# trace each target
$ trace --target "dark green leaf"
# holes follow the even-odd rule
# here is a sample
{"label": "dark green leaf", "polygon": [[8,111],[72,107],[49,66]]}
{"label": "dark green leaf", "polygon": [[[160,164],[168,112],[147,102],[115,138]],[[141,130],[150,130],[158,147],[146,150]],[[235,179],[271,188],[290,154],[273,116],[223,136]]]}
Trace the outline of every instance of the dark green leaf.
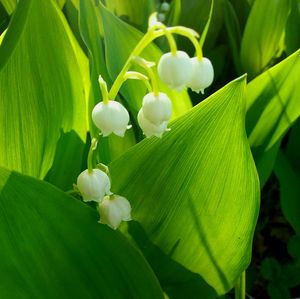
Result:
{"label": "dark green leaf", "polygon": [[163,298],[159,285],[149,266],[139,252],[129,244],[127,240],[118,232],[97,223],[98,217],[96,212],[82,203],[58,190],[47,183],[12,172],[0,168],[0,245],[1,249],[0,264],[0,273],[1,277],[0,292],[1,298],[28,298],[32,299],[49,298],[137,298]]}

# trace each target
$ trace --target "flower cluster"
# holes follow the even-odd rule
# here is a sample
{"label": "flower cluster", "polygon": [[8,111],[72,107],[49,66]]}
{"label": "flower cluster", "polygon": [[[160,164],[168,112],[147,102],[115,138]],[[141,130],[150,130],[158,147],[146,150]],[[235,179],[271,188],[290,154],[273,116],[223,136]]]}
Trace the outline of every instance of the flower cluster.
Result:
{"label": "flower cluster", "polygon": [[113,194],[110,190],[111,185],[110,180],[107,174],[103,171],[99,169],[95,168],[90,171],[88,170],[83,171],[77,178],[77,187],[81,194],[85,202],[92,201],[97,202],[100,216],[99,222],[107,225],[114,229],[117,229],[122,221],[131,221],[131,208],[130,204],[127,199],[121,196]]}
{"label": "flower cluster", "polygon": [[[160,21],[169,10],[168,2],[162,2],[160,9],[160,17],[155,13],[150,16],[148,31],[133,51],[114,82],[109,92],[106,83],[100,75],[99,82],[103,100],[93,108],[91,116],[94,124],[100,131],[103,138],[112,134],[123,137],[127,129],[131,128],[129,124],[130,118],[128,111],[121,103],[115,100],[123,82],[129,79],[136,79],[141,80],[146,84],[148,92],[143,98],[141,107],[136,117],[139,125],[146,137],[155,136],[161,138],[164,133],[169,130],[168,125],[172,111],[172,104],[167,94],[160,91],[159,87],[158,78],[169,87],[179,92],[186,88],[190,88],[194,91],[203,93],[205,89],[213,82],[214,72],[212,64],[208,58],[203,57],[201,45],[197,39],[199,35],[191,29],[180,26],[167,27]],[[93,153],[97,147],[98,139],[93,138],[88,158],[88,168],[79,175],[77,181],[77,187],[85,202],[93,201],[97,203],[100,216],[100,223],[106,224],[115,230],[121,222],[131,220],[131,206],[126,198],[114,194],[110,191],[111,185],[109,177],[105,171],[93,167]],[[148,61],[138,56],[143,50],[154,38],[165,35],[170,46],[170,52],[162,55],[157,66],[157,76],[153,70],[154,62]],[[183,51],[178,50],[172,33],[180,34],[188,38],[195,45],[196,57],[191,58]],[[148,76],[136,71],[130,71],[130,66],[135,63],[146,71]]]}
{"label": "flower cluster", "polygon": [[158,73],[162,81],[172,89],[179,91],[186,87],[190,87],[194,91],[204,93],[204,89],[211,85],[213,81],[214,76],[214,72],[213,67],[209,59],[204,57],[200,58],[196,57],[190,58],[186,52],[177,50],[175,54],[169,53],[164,54],[161,58],[158,65]]}

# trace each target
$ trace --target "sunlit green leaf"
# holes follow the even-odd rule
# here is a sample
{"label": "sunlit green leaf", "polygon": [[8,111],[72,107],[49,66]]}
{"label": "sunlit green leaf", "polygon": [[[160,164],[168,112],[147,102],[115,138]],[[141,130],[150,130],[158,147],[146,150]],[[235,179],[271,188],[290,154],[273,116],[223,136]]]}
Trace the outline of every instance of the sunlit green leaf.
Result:
{"label": "sunlit green leaf", "polygon": [[[73,179],[72,172],[79,172],[81,165],[81,158],[86,132],[85,98],[86,76],[83,72],[85,62],[69,30],[62,14],[52,1],[27,0],[29,1],[20,1],[12,21],[0,47],[0,95],[1,107],[0,114],[1,132],[0,145],[3,150],[0,155],[0,165],[43,179],[51,166],[56,155],[61,156],[60,173],[68,173],[65,179],[69,182]],[[56,153],[57,142],[63,140],[67,136],[76,147],[69,148],[69,152]],[[78,158],[72,161],[73,169],[66,168],[75,153]],[[61,181],[60,185],[65,185],[65,181]]]}
{"label": "sunlit green leaf", "polygon": [[280,40],[284,31],[290,8],[290,0],[284,0],[273,1],[265,0],[256,0],[253,5],[244,31],[241,47],[241,58],[244,69],[249,75],[252,78],[263,70],[275,55],[279,45]]}
{"label": "sunlit green leaf", "polygon": [[[250,82],[247,88],[247,108],[246,127],[251,147],[258,167],[263,172],[259,172],[262,186],[265,181],[271,170],[276,158],[276,154],[280,140],[300,115],[299,95],[300,91],[300,86],[295,78],[300,77],[300,50],[293,54],[281,62],[265,72]],[[267,156],[271,151],[273,157],[270,162]],[[269,166],[265,165],[266,158]]]}
{"label": "sunlit green leaf", "polygon": [[98,217],[97,212],[75,199],[66,195],[49,184],[0,168],[0,231],[1,237],[0,244],[1,248],[0,265],[1,282],[0,287],[1,298],[137,298],[163,298],[158,282],[142,256],[120,233],[97,223]]}
{"label": "sunlit green leaf", "polygon": [[[154,138],[144,140],[110,165],[114,191],[125,195],[131,202],[133,209],[132,216],[143,226],[137,234],[133,224],[129,224],[129,232],[139,245],[158,276],[165,290],[169,294],[183,288],[199,291],[206,298],[214,297],[213,287],[219,295],[224,293],[232,287],[241,273],[249,264],[251,252],[251,245],[259,204],[259,187],[257,175],[244,128],[244,105],[243,100],[245,85],[245,77],[232,82],[172,123],[170,132],[166,133],[162,139]],[[161,267],[154,268],[159,258]],[[181,284],[177,281],[181,276]]]}

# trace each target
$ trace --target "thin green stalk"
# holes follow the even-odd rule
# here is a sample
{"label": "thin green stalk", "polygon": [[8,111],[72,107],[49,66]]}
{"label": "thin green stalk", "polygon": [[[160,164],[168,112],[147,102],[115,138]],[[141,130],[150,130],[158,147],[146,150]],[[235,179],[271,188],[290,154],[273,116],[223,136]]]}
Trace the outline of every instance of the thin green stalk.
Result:
{"label": "thin green stalk", "polygon": [[97,138],[93,138],[91,142],[91,145],[89,150],[87,163],[88,165],[88,172],[91,173],[93,172],[93,167],[94,169],[93,165],[94,151],[96,150],[97,146],[98,140]]}
{"label": "thin green stalk", "polygon": [[236,284],[235,289],[235,299],[245,299],[246,291],[246,276],[245,271],[244,271],[239,278]]}
{"label": "thin green stalk", "polygon": [[107,85],[105,81],[104,80],[100,74],[98,80],[100,87],[101,90],[103,101],[106,105],[109,101],[109,97],[108,94]]}
{"label": "thin green stalk", "polygon": [[152,90],[152,88],[149,82],[149,78],[146,76],[138,72],[134,71],[127,71],[124,76],[124,82],[129,79],[142,80],[140,81],[144,82],[149,92],[153,91]]}

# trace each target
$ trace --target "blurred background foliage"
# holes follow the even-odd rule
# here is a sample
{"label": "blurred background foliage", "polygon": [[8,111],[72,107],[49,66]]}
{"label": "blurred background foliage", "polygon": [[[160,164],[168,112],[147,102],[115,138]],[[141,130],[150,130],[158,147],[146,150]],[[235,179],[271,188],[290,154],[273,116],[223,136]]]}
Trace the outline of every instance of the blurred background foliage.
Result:
{"label": "blurred background foliage", "polygon": [[[203,49],[204,55],[212,60],[215,70],[215,82],[203,96],[189,91],[174,95],[174,99],[180,97],[182,106],[175,108],[175,117],[179,116],[204,99],[232,80],[245,73],[248,73],[246,126],[249,140],[260,178],[261,186],[261,209],[255,234],[251,264],[247,271],[247,290],[248,298],[258,298],[286,299],[300,297],[300,105],[300,64],[299,60],[300,34],[300,0],[215,0],[211,23]],[[116,29],[103,26],[104,13],[99,13],[98,0],[57,0],[57,6],[63,13],[83,55],[89,58],[90,66],[91,87],[85,87],[89,113],[100,97],[97,78],[100,72],[110,86],[124,59],[142,34],[136,30],[143,32],[147,31],[147,20],[150,13],[156,11],[163,14],[167,25],[183,25],[194,29],[201,34],[208,19],[211,2],[207,0],[170,0],[170,11],[161,11],[161,0],[102,0],[108,10],[131,26],[126,28],[128,39],[112,41],[107,34]],[[103,162],[108,163],[116,159],[127,149],[143,138],[138,128],[123,139],[113,136],[101,141],[100,157]],[[65,151],[64,136],[51,168],[44,168],[49,172],[45,179],[67,191],[80,168],[84,167],[85,159],[79,159],[77,167],[67,181],[55,175],[62,160],[58,152]],[[133,104],[130,111],[135,111],[139,107],[143,86],[129,83],[122,88],[119,100],[127,106]],[[0,34],[4,33],[15,10],[18,0],[0,0]],[[157,60],[162,52],[169,50],[165,39],[158,39],[150,54]],[[177,38],[179,48],[193,55],[192,45],[184,39]],[[124,43],[123,57],[116,56],[114,51]],[[84,152],[83,142],[71,140],[71,144],[80,144],[80,153]],[[88,125],[92,136],[96,130],[90,122]],[[81,66],[75,66],[84,69],[85,58],[81,58]],[[232,298],[231,293],[221,298]],[[130,103],[125,100],[129,97],[132,99]],[[77,159],[75,152],[72,161]],[[268,131],[263,129],[270,125]]]}

